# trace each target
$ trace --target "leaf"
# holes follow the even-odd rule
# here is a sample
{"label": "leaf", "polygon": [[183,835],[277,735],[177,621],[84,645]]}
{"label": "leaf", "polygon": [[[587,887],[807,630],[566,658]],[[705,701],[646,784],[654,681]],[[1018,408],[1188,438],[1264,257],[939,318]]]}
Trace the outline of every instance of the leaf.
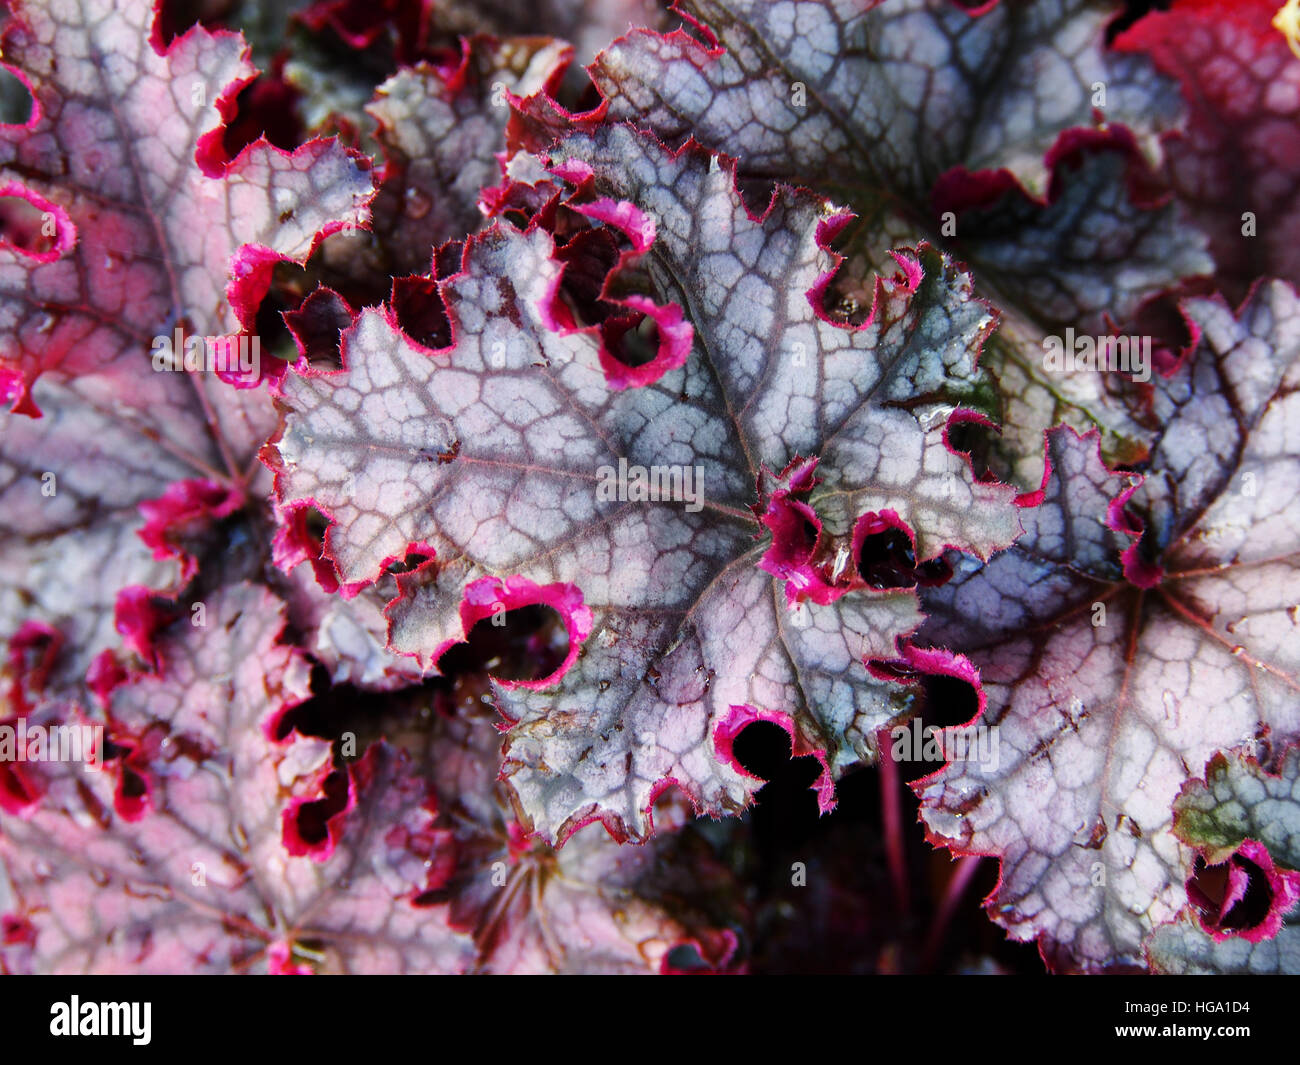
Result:
{"label": "leaf", "polygon": [[412,247],[399,272],[421,273],[428,269],[434,246],[474,233],[482,223],[477,193],[501,178],[497,154],[506,147],[506,122],[511,113],[507,92],[527,97],[554,83],[570,59],[563,45],[542,37],[498,41],[478,38],[465,43],[459,66],[445,73],[425,64],[401,71],[378,88],[375,101],[366,110],[381,124],[378,133],[387,161],[381,208],[388,196],[398,196],[400,204],[386,244]]}
{"label": "leaf", "polygon": [[[779,720],[796,738],[796,753],[823,751],[832,772],[873,755],[874,730],[904,710],[905,691],[867,671],[864,659],[895,656],[895,641],[920,622],[911,590],[869,591],[851,561],[874,515],[888,513],[919,564],[953,544],[984,554],[1013,540],[1018,528],[1010,488],[973,482],[966,461],[946,448],[944,387],[976,381],[975,358],[992,320],[963,275],[929,247],[899,256],[900,275],[880,283],[874,321],[860,330],[825,321],[815,310],[822,285],[837,263],[820,244],[842,217],[809,195],[781,189],[763,219],[747,213],[729,173],[696,148],[674,156],[622,126],[594,138],[574,137],[554,153],[559,170],[595,197],[565,210],[591,227],[561,248],[539,223],[522,232],[498,224],[467,243],[462,272],[439,285],[453,324],[454,346],[432,357],[403,340],[386,311],[366,310],[345,338],[345,370],[286,377],[284,427],[266,450],[282,505],[310,503],[332,518],[325,545],[344,582],[371,581],[414,543],[457,572],[466,594],[458,634],[446,599],[432,607],[425,636],[400,598],[390,610],[395,632],[418,633],[397,649],[433,655],[496,609],[541,602],[562,614],[570,638],[568,672],[531,685],[497,685],[498,705],[512,723],[505,771],[540,836],[557,841],[597,817],[617,836],[646,837],[652,800],[670,780],[711,815],[741,808],[757,782],[718,757],[719,741],[754,719]],[[556,291],[582,283],[582,253],[606,240],[629,242],[601,291],[640,268],[649,272],[656,296],[625,295],[622,305],[658,317],[659,354],[635,368],[612,356],[602,326],[568,325],[569,304],[557,313]],[[792,620],[783,583],[760,568],[759,490],[797,457],[817,455],[816,484],[806,479],[781,499],[811,509],[821,530],[806,565],[825,568],[823,599]],[[664,470],[668,499],[637,499],[650,467]],[[689,359],[676,351],[683,313],[695,335]]]}
{"label": "leaf", "polygon": [[[590,70],[613,118],[632,120],[675,147],[687,137],[736,157],[747,178],[798,179],[849,202],[862,220],[853,240],[873,265],[894,245],[928,238],[979,262],[978,281],[1001,300],[1023,308],[1040,326],[1097,326],[1105,309],[1120,321],[1143,297],[1212,267],[1194,234],[1179,232],[1174,214],[1143,188],[1149,163],[1158,158],[1158,134],[1177,125],[1183,114],[1171,82],[1159,76],[1145,58],[1109,52],[1102,33],[1114,7],[1094,0],[1051,0],[1030,4],[1001,4],[974,18],[949,0],[903,0],[887,4],[809,3],[794,13],[773,0],[698,1],[679,7],[699,35],[634,31],[604,50]],[[1146,269],[1122,269],[1128,251],[1136,252]],[[1158,245],[1170,250],[1165,268],[1149,251]]]}
{"label": "leaf", "polygon": [[425,38],[429,14],[428,7],[422,3],[409,0],[383,0],[379,3],[367,3],[360,0],[315,0],[295,19],[319,34],[327,28],[345,45],[359,52],[373,45],[383,45],[391,49],[400,61],[407,62],[426,45]]}
{"label": "leaf", "polygon": [[444,72],[426,64],[402,70],[379,87],[367,112],[379,122],[378,139],[385,152],[386,166],[382,191],[376,203],[376,232],[382,235],[385,248],[394,258],[389,273],[422,273],[428,271],[433,249],[449,240],[462,238],[480,229],[484,217],[478,208],[479,190],[498,182],[502,171],[495,155],[505,150],[505,127],[511,111],[506,93],[529,96],[554,83],[570,61],[567,48],[546,38],[491,39],[478,38],[465,42],[459,65]]}
{"label": "leaf", "polygon": [[[362,221],[373,184],[362,161],[330,142],[313,141],[290,155],[259,142],[228,162],[220,150],[221,114],[235,91],[252,76],[238,36],[193,29],[159,55],[148,42],[152,10],[143,0],[89,0],[64,22],[45,7],[24,8],[6,31],[5,56],[29,81],[38,105],[29,126],[0,130],[0,166],[7,195],[25,200],[53,218],[53,248],[37,257],[11,247],[0,250],[8,269],[0,286],[7,311],[0,321],[3,364],[18,411],[35,413],[29,387],[42,372],[63,377],[141,375],[155,337],[171,338],[174,325],[184,323],[186,335],[222,337],[241,328],[235,313],[257,306],[275,260],[304,260],[323,231]],[[191,382],[176,381],[167,407],[195,408]],[[164,432],[178,430],[145,408],[146,420]],[[104,53],[122,56],[113,63],[97,61]],[[228,299],[227,282],[233,268],[235,281]]]}
{"label": "leaf", "polygon": [[47,411],[41,420],[9,415],[0,420],[0,511],[5,543],[0,555],[0,635],[7,645],[26,623],[38,620],[54,627],[66,637],[44,685],[52,694],[75,689],[98,652],[118,644],[113,608],[120,589],[134,585],[164,588],[179,580],[180,568],[175,562],[157,560],[138,534],[146,524],[137,506],[163,492],[169,479],[181,479],[190,469],[110,413],[79,403],[68,388],[42,385],[39,394]]}
{"label": "leaf", "polygon": [[1287,868],[1300,871],[1300,748],[1287,749],[1276,774],[1265,771],[1254,758],[1217,753],[1206,768],[1206,780],[1190,780],[1174,804],[1174,831],[1184,842],[1202,849],[1210,862],[1218,864],[1239,848],[1247,838],[1266,846],[1274,861]]}
{"label": "leaf", "polygon": [[1145,63],[1106,51],[1103,33],[1115,7],[1092,0],[1052,0],[1031,4],[1000,4],[975,19],[950,0],[901,0],[885,4],[824,0],[794,8],[767,0],[689,0],[676,6],[700,34],[633,31],[598,55],[590,71],[614,118],[640,121],[675,143],[689,137],[743,158],[748,172],[777,178],[818,177],[835,185],[881,187],[920,201],[943,173],[958,164],[972,170],[1006,167],[1033,193],[1043,193],[1048,180],[1043,158],[1063,128],[1092,125],[1095,83],[1105,84],[1105,120],[1134,129],[1147,155],[1155,158],[1157,136],[1180,118],[1177,96]]}
{"label": "leaf", "polygon": [[[436,57],[400,67],[374,53],[384,52],[377,43],[369,51],[323,50],[324,41],[311,36],[286,64],[287,78],[302,91],[309,128],[321,131],[336,129],[384,159],[369,229],[348,228],[326,239],[308,267],[308,277],[339,291],[356,307],[389,299],[401,316],[399,301],[390,295],[390,284],[410,285],[412,276],[429,273],[437,250],[482,228],[486,211],[479,206],[480,193],[500,182],[513,94],[529,95],[555,87],[571,60],[570,48],[547,37],[474,37],[458,42],[454,59],[441,50],[416,48],[416,54]],[[412,328],[410,336],[435,348],[446,342],[431,343]],[[290,303],[302,298],[303,291],[287,290]],[[375,15],[375,8],[356,14]]]}
{"label": "leaf", "polygon": [[[1183,842],[1199,848],[1212,866],[1234,861],[1239,854],[1252,859],[1258,885],[1271,890],[1267,914],[1259,918],[1253,934],[1226,935],[1212,927],[1207,928],[1190,913],[1154,931],[1146,952],[1153,969],[1166,973],[1300,973],[1300,943],[1297,939],[1296,918],[1300,918],[1300,907],[1283,916],[1300,891],[1300,876],[1286,871],[1300,868],[1300,752],[1294,745],[1284,753],[1275,775],[1242,753],[1216,754],[1205,769],[1206,779],[1187,782],[1174,805],[1174,831]],[[1261,901],[1253,901],[1252,918],[1260,913]],[[1283,868],[1274,872],[1273,863]]]}
{"label": "leaf", "polygon": [[1207,933],[1189,923],[1167,924],[1155,930],[1148,947],[1149,964],[1154,971],[1167,974],[1188,975],[1238,974],[1247,975],[1294,975],[1300,972],[1300,906],[1287,915],[1285,924],[1276,937],[1258,942],[1239,937],[1217,941]]}
{"label": "leaf", "polygon": [[[389,18],[395,12],[371,6],[363,16],[372,20],[355,44],[348,42],[346,33],[337,33],[329,20],[322,22],[314,18],[291,20],[284,44],[288,45],[282,71],[283,80],[297,96],[296,107],[305,131],[325,135],[336,132],[371,154],[379,154],[365,119],[365,108],[372,99],[376,86],[396,71],[395,49],[420,54],[423,42],[408,38],[409,21]],[[333,6],[328,3],[311,5],[318,13]],[[414,14],[415,3],[401,5]],[[363,40],[373,34],[368,46]]]}
{"label": "leaf", "polygon": [[155,559],[178,558],[181,562],[181,581],[186,583],[197,573],[198,561],[190,546],[193,542],[201,542],[212,524],[238,511],[245,502],[241,492],[215,482],[201,479],[174,481],[159,499],[144,501],[138,506],[147,523],[139,531],[140,538],[151,548]]}
{"label": "leaf", "polygon": [[[1102,456],[1111,464],[1130,465],[1146,459],[1156,429],[1138,400],[1133,382],[1122,374],[1094,372],[1049,372],[1044,368],[1045,345],[1041,330],[1012,312],[1005,312],[998,331],[989,340],[984,366],[994,386],[990,415],[1001,428],[999,435],[987,437],[981,458],[993,474],[1029,490],[1041,485],[1045,469],[1043,433],[1059,425],[1068,425],[1081,435],[1097,428],[1101,433]],[[1153,344],[1151,371],[1159,368],[1158,353]]]}
{"label": "leaf", "polygon": [[1271,275],[1300,285],[1300,181],[1296,177],[1300,164],[1300,64],[1272,21],[1280,6],[1277,0],[1178,0],[1169,11],[1152,11],[1116,39],[1116,50],[1149,56],[1159,69],[1180,83],[1188,114],[1186,128],[1169,133],[1164,144],[1165,176],[1197,225],[1209,235],[1219,289],[1238,304],[1258,277]]}
{"label": "leaf", "polygon": [[[1284,923],[1295,915],[1300,894],[1300,872],[1276,867],[1267,847],[1253,840],[1244,840],[1219,866],[1199,870],[1197,879],[1188,883],[1189,894],[1201,909],[1195,917],[1192,908],[1177,921],[1156,929],[1146,951],[1156,972],[1300,972],[1294,949],[1294,929]],[[1201,887],[1202,881],[1214,895],[1207,895]]]}
{"label": "leaf", "polygon": [[389,620],[383,609],[397,594],[397,585],[393,577],[386,577],[376,584],[364,587],[350,599],[323,589],[310,566],[299,566],[291,573],[287,592],[290,617],[298,636],[298,644],[327,670],[334,685],[349,684],[368,690],[396,690],[420,681],[427,672],[416,659],[389,649]]}
{"label": "leaf", "polygon": [[1050,468],[1041,507],[1024,512],[1025,537],[984,566],[962,559],[950,584],[923,594],[930,619],[918,639],[967,654],[979,672],[987,707],[981,719],[999,743],[998,763],[954,762],[917,786],[930,836],[960,853],[996,854],[1003,860],[1002,879],[988,906],[1015,939],[1036,939],[1052,967],[1089,970],[1140,964],[1144,939],[1184,908],[1191,856],[1173,835],[1171,807],[1182,786],[1216,752],[1257,738],[1283,745],[1300,733],[1294,609],[1300,598],[1296,535],[1300,455],[1286,427],[1298,414],[1292,386],[1300,344],[1300,309],[1289,285],[1262,285],[1237,319],[1220,300],[1193,300],[1183,305],[1204,334],[1195,358],[1153,392],[1152,414],[1162,428],[1141,486],[1106,470],[1096,455],[1097,439],[1059,430],[1049,435]]}
{"label": "leaf", "polygon": [[89,771],[72,762],[39,763],[44,793],[36,807],[20,817],[0,813],[0,851],[18,906],[6,919],[30,929],[35,943],[0,945],[0,969],[43,972],[216,972],[282,970],[291,957],[317,971],[457,971],[469,961],[470,941],[447,928],[444,908],[423,903],[451,859],[449,834],[436,829],[426,785],[411,776],[406,758],[387,746],[372,747],[359,762],[333,772],[328,742],[275,734],[284,710],[307,696],[307,664],[297,651],[276,642],[284,624],[283,607],[264,589],[238,584],[208,601],[206,627],[181,622],[159,637],[160,672],[115,689],[110,710],[113,743],[121,752],[107,770]]}
{"label": "leaf", "polygon": [[689,811],[664,799],[657,807],[659,834],[647,845],[618,844],[596,825],[579,831],[559,851],[528,835],[515,819],[506,788],[499,783],[501,737],[492,721],[481,713],[437,718],[426,744],[441,808],[457,843],[457,864],[448,886],[454,893],[450,923],[472,935],[479,951],[476,971],[494,973],[639,973],[669,971],[681,956],[693,957],[717,971],[735,966],[739,938],[720,918],[735,910],[736,886],[724,867],[711,858],[701,840],[670,831],[686,819]]}
{"label": "leaf", "polygon": [[1107,322],[1131,322],[1145,301],[1164,292],[1179,280],[1209,273],[1212,267],[1202,239],[1190,229],[1178,226],[1178,211],[1163,205],[1132,137],[1125,131],[1064,133],[1045,157],[1052,176],[1043,203],[1020,190],[1004,171],[952,171],[933,188],[932,201],[936,214],[954,213],[954,247],[978,261],[981,274],[1006,303],[1023,308],[1044,331],[1060,332],[1071,326],[1106,333]]}
{"label": "leaf", "polygon": [[[1299,881],[1290,813],[1299,746],[1300,310],[1292,240],[1300,1],[1172,0],[1141,16],[1112,0],[600,0],[497,1],[359,0],[11,0],[0,16],[0,484],[0,972],[605,973],[1022,968],[1019,953],[974,958],[960,903],[988,854],[1002,866],[986,908],[1059,971],[1296,972]],[[927,838],[965,858],[913,891],[888,778],[883,844],[847,775],[876,761],[903,725],[942,769],[914,785]],[[92,757],[52,749],[70,735],[91,743]]]}
{"label": "leaf", "polygon": [[[1183,110],[1171,83],[1141,57],[1111,52],[1103,37],[1116,5],[1090,0],[1058,0],[992,5],[976,18],[949,0],[904,0],[865,4],[827,0],[794,8],[769,0],[690,0],[678,6],[696,34],[636,31],[610,45],[590,68],[611,117],[630,120],[675,146],[689,136],[737,158],[741,174],[750,179],[799,180],[848,204],[860,217],[841,234],[845,252],[858,276],[884,268],[890,248],[927,239],[970,266],[979,293],[1006,314],[984,363],[995,377],[1027,383],[1004,390],[1005,403],[1021,402],[998,445],[996,471],[1031,489],[1041,481],[1041,436],[1063,418],[1084,431],[1096,419],[1120,439],[1108,440],[1108,449],[1132,448],[1122,401],[1102,403],[1091,374],[1060,375],[1043,369],[1043,339],[1071,328],[1082,334],[1124,333],[1147,301],[1214,268],[1201,233],[1181,224],[1177,206],[1165,203],[1149,165],[1158,158],[1159,136],[1180,124]],[[869,307],[871,295],[848,291],[847,302]],[[542,125],[560,125],[534,105],[531,112]]]}
{"label": "leaf", "polygon": [[[1007,429],[997,440],[991,469],[1026,487],[1042,483],[1041,434],[1064,421],[1084,433],[1095,424],[1104,431],[1107,454],[1131,459],[1143,454],[1154,438],[1154,427],[1134,413],[1135,398],[1159,366],[1176,362],[1181,352],[1170,349],[1195,344],[1185,320],[1176,313],[1162,315],[1162,294],[1180,281],[1212,272],[1204,240],[1147,187],[1154,181],[1126,130],[1103,132],[1074,131],[1063,135],[1046,157],[1053,172],[1044,204],[1019,189],[1006,171],[950,172],[934,189],[932,201],[936,213],[950,212],[957,235],[947,242],[952,252],[970,265],[982,287],[1005,312],[985,362],[1006,408],[994,414]],[[1048,356],[1054,344],[1076,353],[1080,336],[1096,346],[1109,336],[1124,344],[1117,364],[1054,366]]]}
{"label": "leaf", "polygon": [[[114,643],[113,608],[119,591],[133,584],[174,591],[180,571],[163,560],[171,520],[147,527],[137,507],[169,498],[174,482],[201,480],[242,498],[252,474],[253,453],[273,428],[274,413],[265,391],[231,387],[212,373],[154,369],[155,355],[167,367],[178,338],[222,337],[241,328],[236,312],[252,315],[276,258],[304,259],[322,232],[362,217],[372,184],[364,163],[335,145],[315,141],[289,156],[259,142],[230,162],[220,155],[223,109],[250,74],[238,37],[194,29],[159,55],[148,41],[152,9],[143,2],[93,0],[76,8],[24,7],[6,29],[5,56],[29,83],[38,105],[28,126],[0,129],[0,163],[9,203],[41,210],[52,234],[47,251],[0,245],[0,387],[17,411],[0,418],[0,475],[6,544],[0,571],[0,637],[7,640],[29,619],[55,624],[70,638],[50,684],[69,691],[99,652]],[[135,535],[153,536],[154,559]]]}

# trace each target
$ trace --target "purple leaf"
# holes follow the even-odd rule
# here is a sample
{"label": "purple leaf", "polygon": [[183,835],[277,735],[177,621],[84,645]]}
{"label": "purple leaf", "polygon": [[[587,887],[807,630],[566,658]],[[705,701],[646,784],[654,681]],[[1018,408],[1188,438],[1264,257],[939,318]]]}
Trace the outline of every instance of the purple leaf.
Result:
{"label": "purple leaf", "polygon": [[987,706],[980,723],[993,731],[1001,753],[995,764],[955,762],[917,786],[930,836],[961,853],[997,854],[1003,860],[1002,880],[988,907],[1015,939],[1036,939],[1053,967],[1090,970],[1140,962],[1144,939],[1185,907],[1191,855],[1172,833],[1172,805],[1187,777],[1196,776],[1214,753],[1263,736],[1280,745],[1300,734],[1294,607],[1300,600],[1296,539],[1300,454],[1287,427],[1298,415],[1292,381],[1300,351],[1300,309],[1290,287],[1276,282],[1259,288],[1238,319],[1218,300],[1191,300],[1185,307],[1204,333],[1201,347],[1188,364],[1154,390],[1153,414],[1162,428],[1141,486],[1106,470],[1096,455],[1097,440],[1058,430],[1049,435],[1050,475],[1040,507],[1025,512],[1026,536],[983,567],[963,558],[951,583],[924,594],[930,617],[920,639],[961,651],[978,667]]}
{"label": "purple leaf", "polygon": [[[432,657],[468,631],[455,600],[486,577],[530,582],[567,621],[572,667],[543,688],[497,685],[498,706],[512,722],[505,771],[539,834],[557,841],[597,817],[617,836],[646,837],[653,798],[673,782],[700,808],[715,815],[744,807],[757,782],[718,756],[718,733],[763,713],[785,721],[800,754],[818,752],[832,774],[874,754],[874,731],[905,709],[905,689],[866,670],[865,659],[895,657],[897,641],[920,623],[912,590],[868,589],[857,573],[854,526],[889,510],[909,529],[918,564],[954,545],[984,555],[1012,541],[1019,528],[1010,487],[973,481],[967,462],[946,445],[946,385],[976,382],[975,360],[993,319],[961,273],[930,247],[898,255],[899,275],[879,282],[873,321],[857,330],[818,315],[820,292],[838,264],[822,245],[843,217],[810,195],[780,190],[762,219],[747,213],[729,172],[697,148],[674,156],[622,126],[594,138],[574,137],[552,155],[558,170],[579,186],[564,209],[587,221],[588,233],[630,243],[604,287],[639,268],[647,270],[655,296],[621,296],[627,305],[681,307],[695,335],[690,357],[652,382],[624,388],[611,375],[602,333],[554,311],[568,275],[548,229],[496,226],[468,242],[462,272],[441,284],[456,343],[435,357],[406,343],[383,311],[365,311],[345,340],[345,370],[284,379],[285,427],[267,450],[282,505],[311,504],[332,517],[325,544],[345,583],[371,581],[416,543],[437,555],[436,594],[412,578],[391,610],[397,650]],[[784,583],[758,567],[765,549],[754,513],[761,482],[799,456],[818,455],[817,480],[802,495],[821,523],[817,562],[833,592],[792,612]],[[666,491],[649,490],[652,471]]]}
{"label": "purple leaf", "polygon": [[[159,671],[116,689],[108,712],[113,750],[105,769],[91,771],[71,761],[32,763],[42,793],[36,805],[17,816],[0,812],[0,851],[13,899],[5,920],[29,930],[23,941],[0,946],[0,969],[43,972],[164,972],[286,971],[291,963],[318,971],[459,971],[472,959],[472,944],[446,924],[446,908],[424,903],[425,894],[440,886],[452,857],[450,835],[434,827],[435,809],[425,784],[412,777],[406,757],[385,746],[374,746],[356,763],[335,770],[327,741],[278,735],[283,712],[306,697],[308,665],[298,652],[277,642],[284,623],[282,606],[265,589],[234,585],[207,604],[204,626],[183,619],[159,638]],[[29,717],[28,729],[51,722]]]}

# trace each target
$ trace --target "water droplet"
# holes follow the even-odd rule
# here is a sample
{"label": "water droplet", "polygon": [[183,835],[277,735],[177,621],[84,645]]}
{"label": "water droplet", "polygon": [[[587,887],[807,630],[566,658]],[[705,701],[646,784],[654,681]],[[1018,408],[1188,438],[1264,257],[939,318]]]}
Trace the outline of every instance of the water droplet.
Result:
{"label": "water droplet", "polygon": [[413,187],[407,189],[405,196],[405,214],[410,218],[418,220],[426,216],[432,208],[432,201],[430,197],[419,189]]}
{"label": "water droplet", "polygon": [[598,684],[598,691],[603,693],[610,689],[611,683],[607,680],[601,680]]}
{"label": "water droplet", "polygon": [[1240,656],[1244,655],[1246,650],[1244,646],[1240,645],[1236,645],[1232,647],[1231,652],[1234,656]]}
{"label": "water droplet", "polygon": [[56,318],[52,315],[46,315],[38,327],[37,332],[44,334],[49,333],[53,328]]}

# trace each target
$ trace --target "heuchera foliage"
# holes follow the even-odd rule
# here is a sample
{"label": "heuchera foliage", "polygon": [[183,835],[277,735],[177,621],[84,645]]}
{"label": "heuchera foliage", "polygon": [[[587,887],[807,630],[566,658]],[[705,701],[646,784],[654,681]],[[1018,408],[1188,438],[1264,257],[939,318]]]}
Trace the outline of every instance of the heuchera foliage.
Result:
{"label": "heuchera foliage", "polygon": [[[15,0],[4,17],[0,205],[0,972],[745,972],[780,968],[782,901],[744,880],[774,853],[749,810],[763,784],[742,758],[750,726],[778,727],[811,768],[811,804],[828,816],[865,771],[884,786],[885,853],[822,867],[808,905],[838,912],[807,933],[912,969],[934,965],[943,936],[916,950],[877,925],[886,876],[905,909],[908,852],[951,851],[950,911],[983,856],[1000,869],[983,907],[1010,940],[1034,942],[1051,971],[1300,972],[1300,406],[1299,49],[1273,22],[1275,0],[1182,0],[1145,15],[1104,0],[680,0],[676,6],[553,0],[511,17],[489,2],[231,4],[190,29],[150,0]],[[898,818],[899,761],[931,762],[910,775],[918,823]]]}

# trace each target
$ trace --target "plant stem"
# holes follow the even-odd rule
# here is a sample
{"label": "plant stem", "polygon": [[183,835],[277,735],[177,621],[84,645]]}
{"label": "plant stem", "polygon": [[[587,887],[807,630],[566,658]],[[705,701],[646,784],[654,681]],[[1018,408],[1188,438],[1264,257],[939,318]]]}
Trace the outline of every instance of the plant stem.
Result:
{"label": "plant stem", "polygon": [[932,972],[950,924],[971,881],[979,869],[982,858],[973,854],[958,859],[957,866],[950,879],[927,940],[922,959],[922,972]]}
{"label": "plant stem", "polygon": [[883,729],[878,735],[877,745],[880,780],[884,840],[897,913],[905,921],[910,912],[910,897],[902,820],[900,776],[898,766],[891,755],[887,732]]}

